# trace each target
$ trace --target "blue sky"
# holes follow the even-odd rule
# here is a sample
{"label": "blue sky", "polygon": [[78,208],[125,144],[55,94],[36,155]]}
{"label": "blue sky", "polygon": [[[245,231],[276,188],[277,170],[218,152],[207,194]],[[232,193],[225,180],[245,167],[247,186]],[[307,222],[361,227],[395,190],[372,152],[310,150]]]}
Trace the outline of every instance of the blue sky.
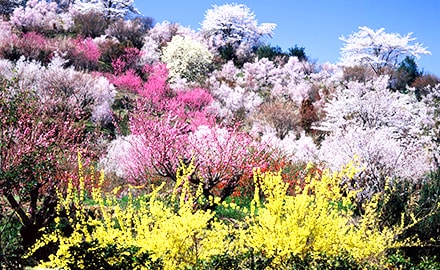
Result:
{"label": "blue sky", "polygon": [[259,23],[268,22],[276,23],[277,27],[274,32],[274,37],[265,41],[273,45],[279,45],[284,51],[296,44],[304,48],[308,56],[319,63],[327,62],[336,63],[340,56],[340,49],[343,44],[338,38],[342,35],[346,36],[358,31],[358,26],[367,26],[373,29],[384,27],[386,32],[395,32],[404,35],[412,31],[414,37],[431,51],[432,55],[422,56],[418,63],[419,67],[427,73],[433,73],[440,77],[440,0],[434,0],[363,0],[309,0],[305,1],[291,0],[260,0],[225,1],[203,0],[158,0],[154,1],[136,0],[135,5],[143,15],[150,16],[157,22],[167,21],[179,23],[197,30],[204,18],[205,11],[211,8],[213,4],[220,5],[227,3],[234,3],[245,4],[254,12]]}

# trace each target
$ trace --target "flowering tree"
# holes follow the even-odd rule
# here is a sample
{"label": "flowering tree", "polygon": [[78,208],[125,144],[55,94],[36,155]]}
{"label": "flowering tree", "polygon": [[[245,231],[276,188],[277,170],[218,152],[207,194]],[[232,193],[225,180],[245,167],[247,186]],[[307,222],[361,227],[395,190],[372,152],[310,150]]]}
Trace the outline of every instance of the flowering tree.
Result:
{"label": "flowering tree", "polygon": [[107,156],[103,163],[109,171],[113,171],[137,184],[145,184],[147,179],[155,179],[155,174],[176,181],[178,168],[183,164],[188,165],[191,161],[197,170],[188,180],[193,190],[202,189],[201,195],[207,204],[200,207],[209,208],[216,206],[208,203],[211,197],[216,196],[222,201],[232,194],[238,185],[247,178],[251,177],[253,167],[266,167],[264,156],[266,149],[258,143],[248,134],[234,128],[230,129],[217,126],[199,126],[197,130],[191,132],[189,125],[175,116],[167,115],[160,118],[153,118],[149,115],[138,114],[137,118],[132,119],[131,124],[132,135],[121,138],[112,143]]}
{"label": "flowering tree", "polygon": [[433,152],[436,160],[436,166],[439,166],[440,154],[439,150],[440,138],[440,102],[440,83],[435,84],[437,85],[431,86],[427,86],[422,90],[427,94],[421,97],[421,101],[426,105],[427,111],[424,113],[426,118],[425,122],[427,122],[426,128],[424,130],[428,136],[431,140],[431,145],[428,149]]}
{"label": "flowering tree", "polygon": [[53,48],[51,48],[50,43],[42,34],[35,32],[31,32],[23,33],[20,35],[14,34],[16,33],[9,32],[9,35],[4,36],[1,48],[1,53],[4,58],[12,60],[17,60],[23,56],[30,60],[37,60],[42,62],[47,63],[50,55],[53,51]]}
{"label": "flowering tree", "polygon": [[422,55],[431,54],[428,50],[419,43],[409,44],[416,39],[411,37],[412,33],[402,36],[396,33],[386,33],[384,27],[376,31],[365,26],[359,27],[359,31],[350,35],[349,37],[341,37],[340,39],[345,43],[341,50],[341,61],[343,65],[350,66],[354,66],[358,65],[370,68],[377,74],[383,74],[389,69],[393,70],[397,68],[400,62],[407,56],[418,58]]}
{"label": "flowering tree", "polygon": [[[323,65],[315,68],[312,64],[300,60],[296,57],[290,57],[284,65],[278,65],[266,58],[246,63],[240,68],[236,67],[231,61],[222,66],[222,69],[213,71],[209,80],[211,92],[215,98],[213,105],[216,109],[220,118],[225,122],[244,121],[258,123],[266,122],[277,125],[277,131],[279,135],[284,136],[290,131],[295,129],[301,131],[295,123],[310,133],[312,124],[320,119],[321,111],[323,102],[333,87],[339,83],[338,69],[330,65]],[[270,107],[277,108],[286,112],[271,111]],[[284,116],[287,120],[290,116],[290,121],[283,121]],[[292,119],[293,115],[299,118]],[[264,114],[265,111],[272,115]]]}
{"label": "flowering tree", "polygon": [[[189,152],[197,169],[196,173],[189,179],[194,187],[202,186],[203,194],[204,198],[208,199],[215,196],[219,197],[221,202],[231,195],[238,186],[245,180],[251,178],[253,168],[259,168],[263,169],[267,166],[265,157],[267,149],[264,145],[257,142],[248,133],[241,131],[236,128],[228,128],[217,126],[210,127],[201,125],[197,130],[190,134],[188,139],[189,145]],[[208,205],[204,207],[210,208]]]}
{"label": "flowering tree", "polygon": [[56,204],[56,188],[63,181],[67,171],[74,169],[76,152],[80,150],[85,151],[92,146],[89,142],[94,137],[93,133],[86,132],[86,116],[78,105],[74,108],[66,105],[64,99],[41,99],[36,92],[28,88],[23,89],[13,81],[9,81],[2,78],[0,88],[0,199],[5,201],[17,214],[22,225],[21,230],[22,244],[28,248],[41,234],[40,229],[49,225],[53,220]]}
{"label": "flowering tree", "polygon": [[159,119],[152,118],[147,114],[141,112],[132,118],[130,123],[131,127],[131,134],[135,136],[131,143],[132,146],[127,162],[129,166],[129,172],[133,178],[141,181],[141,183],[148,179],[146,176],[151,176],[155,174],[172,179],[174,182],[176,179],[176,173],[181,160],[189,158],[186,154],[188,126],[185,122],[178,119],[174,116],[169,115]]}
{"label": "flowering tree", "polygon": [[171,23],[167,21],[163,21],[163,22],[155,24],[145,35],[142,50],[142,61],[146,64],[152,64],[159,61],[161,57],[163,48],[172,40],[174,36],[180,36],[186,38],[190,40],[197,40],[197,35],[195,31],[188,27],[185,27],[177,23]]}
{"label": "flowering tree", "polygon": [[139,58],[141,57],[143,52],[137,49],[138,48],[129,47],[124,49],[123,53],[116,59],[115,58],[112,62],[112,66],[114,75],[120,75],[127,71],[137,72],[138,73],[142,73],[142,66],[139,62]]}
{"label": "flowering tree", "polygon": [[263,101],[262,97],[257,93],[255,88],[246,88],[251,84],[247,84],[245,78],[241,74],[241,70],[234,65],[232,61],[230,61],[224,65],[221,70],[217,70],[212,73],[209,81],[210,83],[210,88],[215,100],[213,105],[217,112],[219,117],[226,123],[232,123],[238,121],[242,121],[254,111],[256,110]]}
{"label": "flowering tree", "polygon": [[148,74],[148,79],[139,90],[139,98],[130,118],[130,135],[118,138],[109,146],[107,157],[101,162],[108,171],[112,171],[134,183],[141,184],[158,176],[169,178],[175,182],[177,178],[176,173],[183,162],[187,163],[192,161],[196,167],[196,172],[189,181],[195,190],[200,186],[203,190],[203,195],[207,202],[210,196],[217,195],[223,200],[232,193],[242,179],[251,173],[253,166],[264,166],[263,156],[264,147],[259,146],[250,135],[237,129],[230,129],[214,125],[213,117],[207,108],[214,98],[205,90],[198,88],[173,91],[167,83],[167,70],[164,64],[157,63],[151,66],[146,66],[144,71]]}
{"label": "flowering tree", "polygon": [[122,18],[118,18],[111,22],[105,32],[107,36],[110,36],[115,38],[120,42],[124,44],[128,47],[134,47],[140,50],[143,46],[144,36],[147,30],[145,26],[140,19],[127,20]]}
{"label": "flowering tree", "polygon": [[196,127],[200,124],[206,124],[214,122],[214,116],[209,107],[213,101],[213,97],[207,90],[200,88],[194,88],[173,90],[168,83],[168,70],[165,64],[161,63],[144,66],[142,71],[145,77],[148,77],[147,81],[143,82],[140,77],[128,71],[124,74],[118,75],[112,80],[119,86],[122,86],[133,91],[141,96],[136,105],[137,110],[144,110],[154,115],[160,115],[170,113],[188,122],[192,127]]}
{"label": "flowering tree", "polygon": [[82,69],[91,70],[98,68],[98,62],[101,56],[100,50],[97,44],[90,38],[83,39],[81,38],[78,38],[71,41],[75,46],[72,47],[72,50],[67,52],[67,57],[71,60],[73,65],[78,69]]}
{"label": "flowering tree", "polygon": [[72,108],[80,106],[83,112],[88,114],[90,120],[92,120],[96,123],[103,124],[109,123],[112,119],[111,106],[115,95],[114,88],[107,79],[101,76],[95,76],[69,68],[62,68],[66,64],[65,60],[59,57],[54,57],[47,67],[43,67],[41,63],[34,61],[26,61],[22,58],[14,64],[9,62],[9,67],[3,72],[3,76],[9,80],[16,80],[20,89],[33,89],[42,100],[58,99],[63,100],[66,104]]}
{"label": "flowering tree", "polygon": [[174,36],[190,37],[196,39],[197,35],[195,31],[189,27],[185,27],[180,24],[176,23],[172,23],[168,21],[164,21],[156,24],[147,34],[147,37],[149,37],[159,44],[159,48],[165,47],[167,43],[171,41]]}
{"label": "flowering tree", "polygon": [[146,65],[143,70],[146,75],[147,73],[148,79],[139,90],[139,94],[143,98],[138,101],[141,102],[137,104],[138,108],[147,108],[150,113],[152,112],[159,115],[164,113],[168,105],[168,101],[173,95],[173,93],[169,86],[167,82],[169,72],[165,64],[159,62],[152,65]]}
{"label": "flowering tree", "polygon": [[168,43],[163,52],[162,60],[166,63],[169,70],[171,79],[183,78],[191,82],[197,82],[202,83],[208,71],[213,58],[213,56],[206,46],[195,40],[188,37],[186,38],[179,36],[174,36],[170,42]]}
{"label": "flowering tree", "polygon": [[267,36],[271,36],[276,25],[272,23],[265,23],[258,25],[255,15],[248,7],[242,4],[227,4],[219,6],[214,5],[213,8],[206,11],[205,18],[201,25],[201,31],[207,36],[210,47],[224,56],[226,60],[239,59],[245,59],[260,42],[262,37]]}
{"label": "flowering tree", "polygon": [[13,26],[23,31],[49,32],[49,33],[53,32],[68,31],[73,25],[73,19],[69,13],[57,13],[57,5],[55,2],[51,2],[35,0],[26,1],[26,7],[21,6],[16,8],[11,16],[10,21]]}
{"label": "flowering tree", "polygon": [[335,95],[325,107],[326,117],[319,128],[330,133],[322,143],[319,156],[333,169],[338,169],[346,162],[357,156],[361,165],[366,169],[356,182],[357,188],[364,188],[363,196],[371,196],[373,192],[384,191],[388,176],[394,181],[403,180],[419,181],[431,168],[431,155],[427,150],[430,140],[425,131],[427,127],[432,124],[426,107],[409,95],[391,91],[387,88],[388,82],[388,77],[381,77],[375,80],[366,83],[356,82],[351,82],[344,86],[337,89]]}
{"label": "flowering tree", "polygon": [[108,21],[111,21],[118,18],[123,18],[130,13],[138,14],[139,12],[134,5],[134,0],[76,0],[72,8],[82,13],[86,13],[92,11],[98,11],[105,15]]}

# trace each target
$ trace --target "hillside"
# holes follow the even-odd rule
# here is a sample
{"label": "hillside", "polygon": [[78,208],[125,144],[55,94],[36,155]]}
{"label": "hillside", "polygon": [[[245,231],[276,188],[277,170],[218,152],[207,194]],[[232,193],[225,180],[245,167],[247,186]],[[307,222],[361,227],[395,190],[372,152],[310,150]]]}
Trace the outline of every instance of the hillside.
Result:
{"label": "hillside", "polygon": [[[255,14],[245,5],[227,4],[209,9],[199,31],[175,23],[159,22],[138,13],[132,1],[31,1],[0,2],[3,17],[0,24],[0,266],[10,269],[36,265],[40,260],[53,262],[52,267],[76,268],[66,262],[71,258],[90,258],[96,265],[87,267],[87,262],[77,268],[132,269],[140,254],[159,268],[166,268],[178,261],[187,267],[214,269],[216,260],[249,269],[258,261],[262,269],[308,265],[341,264],[374,269],[388,267],[420,267],[410,269],[433,269],[437,266],[440,223],[439,194],[440,79],[435,75],[423,73],[417,63],[418,56],[430,54],[424,46],[414,42],[410,34],[396,34],[361,26],[356,33],[344,38],[340,63],[318,63],[311,60],[306,48],[295,46],[285,51],[262,41],[270,36],[277,25],[257,22]],[[149,225],[188,228],[199,242],[185,251],[196,259],[187,262],[171,249],[166,252],[140,242],[124,248],[116,239],[104,248],[95,229],[102,227],[125,238],[124,224],[140,235],[139,222],[130,212],[151,217]],[[286,234],[282,240],[269,237],[275,230],[263,231],[273,243],[261,242],[261,248],[250,240],[262,233],[258,228],[272,225],[284,233],[283,226],[298,226],[298,235]],[[229,250],[193,255],[206,242],[225,241],[235,237],[244,241],[231,241]],[[346,234],[353,238],[325,244],[317,240],[325,230],[347,233],[332,237],[340,240]],[[307,222],[289,219],[304,210],[314,217],[318,210],[322,213]],[[288,246],[302,233],[310,233],[301,249]],[[48,256],[61,251],[68,242],[64,262]],[[313,226],[324,220],[338,220],[313,231]],[[69,242],[76,233],[84,236],[82,242]],[[190,227],[198,217],[204,221],[200,228]],[[99,186],[97,169],[106,175]],[[117,218],[117,211],[124,212],[116,223],[104,223]],[[114,256],[122,252],[130,254],[118,261]],[[290,208],[302,202],[309,202],[302,208]],[[167,219],[155,215],[161,211],[168,214]],[[311,211],[307,206],[316,205],[317,211]],[[353,241],[353,245],[343,246],[344,241]],[[370,243],[363,250],[358,244]],[[111,266],[113,258],[121,264]],[[88,203],[100,210],[90,210]],[[174,220],[171,226],[163,220]],[[235,201],[243,208],[236,210]]]}

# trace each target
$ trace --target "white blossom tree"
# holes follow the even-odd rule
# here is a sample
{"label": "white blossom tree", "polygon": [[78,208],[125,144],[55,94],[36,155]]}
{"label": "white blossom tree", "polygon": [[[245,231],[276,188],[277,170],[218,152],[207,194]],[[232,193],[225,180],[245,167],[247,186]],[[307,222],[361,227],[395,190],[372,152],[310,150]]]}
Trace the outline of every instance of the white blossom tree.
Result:
{"label": "white blossom tree", "polygon": [[68,31],[73,25],[73,19],[71,15],[67,13],[59,13],[57,3],[37,0],[26,1],[26,5],[15,8],[11,16],[10,21],[11,25],[16,28],[23,31],[51,32],[56,31]]}
{"label": "white blossom tree", "polygon": [[244,58],[261,42],[261,38],[265,36],[271,36],[277,24],[269,23],[263,23],[259,26],[254,13],[246,6],[242,4],[226,4],[221,6],[213,5],[213,8],[206,11],[205,18],[201,25],[201,31],[207,36],[210,47],[217,51],[231,50],[235,57],[240,58]]}
{"label": "white blossom tree", "polygon": [[180,78],[185,79],[190,82],[202,82],[207,74],[213,59],[213,55],[205,45],[189,37],[175,36],[172,39],[164,49],[162,59],[167,65],[171,79],[173,80]]}
{"label": "white blossom tree", "polygon": [[64,68],[66,61],[56,55],[46,67],[36,61],[26,61],[23,56],[15,64],[4,59],[0,64],[0,72],[7,80],[16,80],[19,87],[24,90],[30,89],[36,92],[42,103],[55,99],[62,99],[65,104],[71,107],[80,105],[83,110],[90,115],[90,119],[95,122],[104,124],[109,123],[112,119],[112,112],[111,107],[113,103],[115,92],[114,86],[103,76],[94,76],[88,73],[77,71],[72,68]]}
{"label": "white blossom tree", "polygon": [[440,118],[440,84],[438,84],[434,86],[428,86],[423,90],[428,93],[424,97],[423,95],[421,102],[426,105],[427,110],[424,115],[425,115],[425,122],[427,123],[425,131],[427,135],[431,140],[431,147],[429,148],[433,153],[435,157],[437,162],[436,166],[440,165],[439,160],[440,162]]}
{"label": "white blossom tree", "polygon": [[120,18],[125,18],[129,13],[135,14],[139,14],[139,12],[136,8],[134,4],[134,0],[76,0],[72,7],[75,10],[81,13],[85,13],[93,11],[96,12],[101,12],[109,21],[114,20]]}
{"label": "white blossom tree", "polygon": [[339,39],[345,43],[341,50],[341,63],[345,66],[362,66],[370,68],[378,75],[383,74],[388,69],[394,70],[403,59],[408,56],[411,57],[418,58],[422,55],[430,54],[426,47],[424,47],[419,43],[411,44],[416,38],[411,37],[412,33],[408,33],[404,37],[397,33],[386,33],[384,27],[377,30],[371,29],[365,26],[360,27],[358,32],[354,33],[347,37],[343,36]]}
{"label": "white blossom tree", "polygon": [[168,21],[164,21],[156,24],[145,34],[142,50],[141,62],[147,64],[151,64],[159,61],[162,55],[162,51],[173,38],[173,37],[178,36],[194,40],[198,40],[198,36],[194,30],[188,27],[185,27],[177,23],[172,23]]}
{"label": "white blossom tree", "polygon": [[388,82],[388,76],[382,76],[373,81],[361,82],[350,82],[338,88],[334,96],[325,106],[326,118],[318,128],[329,133],[321,144],[319,156],[333,169],[339,169],[346,164],[356,156],[364,170],[357,184],[357,188],[364,188],[364,196],[370,196],[372,192],[383,191],[388,177],[392,180],[404,179],[414,181],[421,180],[426,173],[432,168],[429,136],[425,131],[433,124],[429,116],[427,107],[422,103],[417,101],[415,97],[397,92],[392,92],[387,88]]}
{"label": "white blossom tree", "polygon": [[[221,70],[214,70],[209,79],[209,87],[215,99],[213,104],[219,115],[225,122],[246,121],[259,122],[264,119],[264,111],[271,112],[270,118],[275,117],[277,123],[282,122],[282,116],[292,115],[295,110],[298,119],[292,119],[282,127],[283,132],[277,134],[285,134],[290,130],[291,122],[302,123],[308,116],[301,113],[301,110],[313,109],[312,111],[321,114],[322,106],[327,95],[339,83],[341,76],[340,68],[327,64],[315,68],[312,64],[300,60],[296,57],[290,57],[285,65],[278,65],[266,58],[246,63],[240,68],[230,61],[223,65]],[[286,109],[290,113],[284,113]],[[268,108],[263,111],[263,107]]]}

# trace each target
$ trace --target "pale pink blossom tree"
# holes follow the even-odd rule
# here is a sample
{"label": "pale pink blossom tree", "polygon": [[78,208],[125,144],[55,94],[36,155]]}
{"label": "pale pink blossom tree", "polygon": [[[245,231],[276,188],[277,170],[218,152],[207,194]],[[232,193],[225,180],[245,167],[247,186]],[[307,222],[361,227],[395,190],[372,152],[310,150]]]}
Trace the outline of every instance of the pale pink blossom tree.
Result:
{"label": "pale pink blossom tree", "polygon": [[[216,204],[212,205],[208,204],[209,198],[216,196],[220,198],[220,202],[230,196],[242,181],[251,177],[253,167],[263,168],[267,165],[265,157],[267,149],[247,133],[234,128],[228,128],[216,126],[199,126],[196,131],[191,131],[188,124],[173,115],[168,115],[153,119],[151,115],[142,113],[132,120],[131,125],[132,134],[119,139],[109,148],[107,157],[101,162],[109,171],[113,171],[137,184],[147,184],[158,175],[176,182],[178,168],[184,164],[192,163],[196,168],[195,172],[188,180],[193,190],[202,189],[202,197],[206,204],[202,205],[205,209],[215,207]],[[113,165],[118,161],[118,166]]]}
{"label": "pale pink blossom tree", "polygon": [[267,165],[266,154],[267,148],[262,144],[258,142],[248,133],[241,131],[236,128],[229,128],[217,126],[201,126],[190,135],[188,139],[189,147],[189,154],[197,168],[196,173],[188,180],[196,187],[202,184],[203,196],[207,199],[211,197],[218,196],[221,202],[231,195],[241,182],[252,177],[252,172],[254,168],[266,169]]}

